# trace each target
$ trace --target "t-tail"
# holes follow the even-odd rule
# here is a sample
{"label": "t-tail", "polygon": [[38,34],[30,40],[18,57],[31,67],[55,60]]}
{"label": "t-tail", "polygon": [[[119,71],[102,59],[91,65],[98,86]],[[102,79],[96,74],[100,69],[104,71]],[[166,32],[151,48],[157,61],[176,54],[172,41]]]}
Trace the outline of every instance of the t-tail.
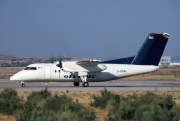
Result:
{"label": "t-tail", "polygon": [[164,33],[160,34],[156,34],[154,33],[149,34],[147,38],[140,49],[137,54],[133,60],[131,64],[138,65],[153,65],[158,66],[159,63],[164,50],[167,42],[168,40],[167,36],[170,36],[170,34],[164,32]]}

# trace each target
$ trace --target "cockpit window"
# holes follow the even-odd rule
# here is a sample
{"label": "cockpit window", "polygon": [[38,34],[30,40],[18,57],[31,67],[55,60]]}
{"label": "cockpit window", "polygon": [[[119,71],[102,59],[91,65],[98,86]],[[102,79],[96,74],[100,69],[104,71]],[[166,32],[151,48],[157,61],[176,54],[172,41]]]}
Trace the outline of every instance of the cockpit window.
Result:
{"label": "cockpit window", "polygon": [[35,67],[30,67],[29,71],[30,70],[37,70],[37,68]]}
{"label": "cockpit window", "polygon": [[30,67],[27,67],[23,70],[29,70]]}
{"label": "cockpit window", "polygon": [[37,70],[37,68],[35,67],[27,67],[23,70]]}

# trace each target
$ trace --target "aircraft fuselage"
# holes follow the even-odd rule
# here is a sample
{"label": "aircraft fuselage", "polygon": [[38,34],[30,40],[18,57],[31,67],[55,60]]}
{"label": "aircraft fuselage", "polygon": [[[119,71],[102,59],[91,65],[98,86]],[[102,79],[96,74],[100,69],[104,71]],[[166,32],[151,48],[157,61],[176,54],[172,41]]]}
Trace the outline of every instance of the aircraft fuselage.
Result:
{"label": "aircraft fuselage", "polygon": [[[54,64],[32,64],[27,67],[32,67],[35,69],[33,70],[23,70],[19,72],[12,77],[11,76],[11,80],[18,81],[24,81],[29,82],[27,81],[36,82],[82,82],[81,78],[78,74],[77,72],[66,72],[63,68],[61,69]],[[108,81],[117,79],[134,75],[146,73],[153,71],[159,68],[157,67],[159,66],[140,65],[122,64],[102,64],[107,67],[107,69],[103,71],[99,72],[88,72],[86,76],[87,78],[87,82],[93,82]]]}

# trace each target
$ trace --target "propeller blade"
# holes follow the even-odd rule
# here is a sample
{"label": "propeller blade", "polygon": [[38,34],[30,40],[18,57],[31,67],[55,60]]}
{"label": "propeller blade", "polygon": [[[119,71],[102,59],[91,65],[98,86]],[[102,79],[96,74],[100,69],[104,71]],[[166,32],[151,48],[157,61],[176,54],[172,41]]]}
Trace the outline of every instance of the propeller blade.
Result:
{"label": "propeller blade", "polygon": [[59,64],[55,65],[58,67],[62,68],[62,59],[60,55],[59,60]]}

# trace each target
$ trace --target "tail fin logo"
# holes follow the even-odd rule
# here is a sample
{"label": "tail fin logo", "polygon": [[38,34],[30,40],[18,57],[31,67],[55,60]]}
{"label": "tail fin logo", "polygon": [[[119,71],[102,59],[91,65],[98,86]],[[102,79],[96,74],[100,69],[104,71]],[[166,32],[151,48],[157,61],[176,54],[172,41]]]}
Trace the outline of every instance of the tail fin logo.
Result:
{"label": "tail fin logo", "polygon": [[150,35],[149,38],[150,39],[154,39],[154,36]]}

